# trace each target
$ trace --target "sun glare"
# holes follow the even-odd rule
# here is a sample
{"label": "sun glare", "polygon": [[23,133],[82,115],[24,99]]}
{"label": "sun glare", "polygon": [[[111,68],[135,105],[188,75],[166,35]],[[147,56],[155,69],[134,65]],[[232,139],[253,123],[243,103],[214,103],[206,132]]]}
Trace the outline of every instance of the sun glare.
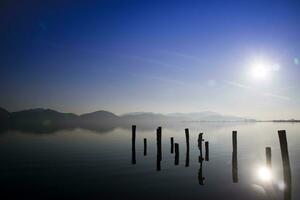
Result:
{"label": "sun glare", "polygon": [[272,178],[271,170],[269,168],[265,167],[260,167],[258,170],[258,178],[263,181],[270,181]]}
{"label": "sun glare", "polygon": [[264,80],[268,78],[270,74],[270,67],[266,63],[259,61],[261,62],[256,62],[252,64],[251,74],[254,79]]}
{"label": "sun glare", "polygon": [[273,73],[279,71],[281,67],[278,62],[274,62],[264,58],[259,57],[257,58],[252,60],[252,61],[249,67],[249,74],[252,80],[257,81],[262,81],[270,79]]}

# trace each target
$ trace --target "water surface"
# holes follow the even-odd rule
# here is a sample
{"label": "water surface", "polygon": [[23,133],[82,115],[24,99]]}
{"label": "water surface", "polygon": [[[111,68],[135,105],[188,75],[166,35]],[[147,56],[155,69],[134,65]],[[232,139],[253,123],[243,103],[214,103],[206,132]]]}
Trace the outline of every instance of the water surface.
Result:
{"label": "water surface", "polygon": [[[283,129],[287,131],[287,137],[292,178],[291,183],[291,199],[295,200],[300,199],[300,193],[298,189],[300,185],[300,124],[294,123],[210,123],[180,123],[175,126],[162,126],[162,143],[160,171],[157,167],[157,149],[156,126],[137,126],[135,152],[135,164],[132,163],[132,140],[131,126],[120,128],[105,129],[100,131],[83,129],[58,130],[46,133],[14,130],[6,131],[0,134],[0,182],[1,194],[10,198],[53,199],[57,198],[74,199],[212,199],[284,199],[284,193],[287,187],[283,180],[283,168],[279,140],[277,131]],[[209,161],[204,160],[199,162],[198,136],[200,132],[204,133],[203,139],[209,142]],[[237,130],[237,177],[233,178],[232,145],[232,130]],[[175,155],[171,153],[170,139],[172,136],[179,145],[179,163],[175,166]],[[266,158],[265,147],[272,147],[272,169],[266,168]],[[187,165],[185,128],[189,128],[189,138],[190,146]],[[143,138],[147,138],[147,155],[144,156]]]}

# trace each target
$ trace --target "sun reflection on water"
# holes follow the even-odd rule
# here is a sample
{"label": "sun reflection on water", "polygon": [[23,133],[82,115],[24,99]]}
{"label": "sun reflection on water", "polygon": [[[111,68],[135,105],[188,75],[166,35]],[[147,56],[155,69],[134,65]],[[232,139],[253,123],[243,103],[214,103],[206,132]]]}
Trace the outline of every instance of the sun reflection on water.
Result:
{"label": "sun reflection on water", "polygon": [[268,182],[272,180],[272,176],[271,169],[267,167],[263,166],[261,167],[259,167],[257,171],[257,175],[260,180],[266,182]]}

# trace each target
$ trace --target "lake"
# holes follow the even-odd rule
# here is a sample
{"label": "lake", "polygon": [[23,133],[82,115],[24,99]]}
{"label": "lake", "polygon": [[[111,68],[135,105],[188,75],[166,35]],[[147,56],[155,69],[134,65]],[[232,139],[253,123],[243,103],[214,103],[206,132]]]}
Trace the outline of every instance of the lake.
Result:
{"label": "lake", "polygon": [[[256,199],[300,199],[300,123],[219,123],[215,122],[191,123],[183,122],[176,125],[162,125],[161,153],[158,157],[156,127],[150,125],[146,127],[137,125],[135,145],[135,152],[132,151],[132,136],[131,125],[98,131],[78,128],[45,132],[41,132],[13,130],[5,131],[0,134],[0,181],[1,195],[11,199],[108,199]],[[284,181],[283,167],[279,139],[277,130],[286,130],[292,179],[290,188]],[[198,137],[199,133],[203,133],[203,157],[205,157],[205,141],[209,141],[209,160],[199,159]],[[233,163],[232,131],[237,130],[237,163]],[[171,136],[179,146],[178,164],[175,166],[175,154],[171,152]],[[270,168],[266,166],[266,147],[271,147],[272,163]],[[187,155],[185,128],[189,128],[189,151]],[[144,155],[144,138],[147,138],[147,155]],[[233,169],[233,164],[238,167]]]}

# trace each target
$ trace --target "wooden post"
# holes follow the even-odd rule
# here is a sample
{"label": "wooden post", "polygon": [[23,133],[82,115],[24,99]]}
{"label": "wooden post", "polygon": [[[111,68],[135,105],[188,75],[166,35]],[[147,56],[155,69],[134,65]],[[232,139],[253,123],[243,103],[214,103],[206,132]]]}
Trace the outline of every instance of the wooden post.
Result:
{"label": "wooden post", "polygon": [[136,151],[135,147],[136,133],[136,125],[132,125],[132,163],[133,165],[136,164]]}
{"label": "wooden post", "polygon": [[147,154],[147,140],[148,139],[144,138],[144,156],[148,155]]}
{"label": "wooden post", "polygon": [[233,131],[232,134],[232,138],[233,150],[236,150],[237,148],[237,131]]}
{"label": "wooden post", "polygon": [[291,196],[292,188],[291,171],[289,158],[288,147],[286,136],[286,131],[284,130],[279,130],[278,132],[280,144],[282,161],[283,165],[284,181],[285,185],[284,192],[284,200],[288,200],[292,199]]}
{"label": "wooden post", "polygon": [[157,129],[157,141],[158,153],[160,158],[160,162],[162,159],[162,141],[161,143],[162,137],[162,129],[163,128],[159,127]]}
{"label": "wooden post", "polygon": [[207,140],[205,143],[205,160],[208,161],[209,161],[209,143]]}
{"label": "wooden post", "polygon": [[186,158],[185,167],[188,167],[189,165],[189,153],[190,149],[189,140],[189,129],[185,129],[186,143]]}
{"label": "wooden post", "polygon": [[198,138],[198,147],[200,151],[199,162],[203,160],[202,144],[203,138],[203,133],[199,133]]}
{"label": "wooden post", "polygon": [[232,159],[232,174],[233,182],[236,183],[238,182],[238,169],[237,152],[237,131],[233,131],[232,134],[232,142],[233,146]]}
{"label": "wooden post", "polygon": [[175,143],[175,165],[178,165],[179,163],[179,144],[177,143]]}
{"label": "wooden post", "polygon": [[271,147],[266,147],[265,151],[266,149],[266,164],[268,168],[271,168],[272,167],[271,156]]}
{"label": "wooden post", "polygon": [[157,130],[157,169],[156,167],[157,171],[160,171],[161,169],[162,152],[161,140],[162,134],[161,127],[158,127]]}
{"label": "wooden post", "polygon": [[175,153],[174,152],[174,138],[172,137],[170,138],[171,146],[171,154]]}
{"label": "wooden post", "polygon": [[203,133],[199,133],[198,138],[198,146],[200,153],[199,159],[200,167],[198,173],[198,181],[200,185],[204,185],[205,176],[204,178],[203,176],[203,172],[202,167],[203,163],[203,159],[202,144],[203,140],[204,142],[203,137]]}

